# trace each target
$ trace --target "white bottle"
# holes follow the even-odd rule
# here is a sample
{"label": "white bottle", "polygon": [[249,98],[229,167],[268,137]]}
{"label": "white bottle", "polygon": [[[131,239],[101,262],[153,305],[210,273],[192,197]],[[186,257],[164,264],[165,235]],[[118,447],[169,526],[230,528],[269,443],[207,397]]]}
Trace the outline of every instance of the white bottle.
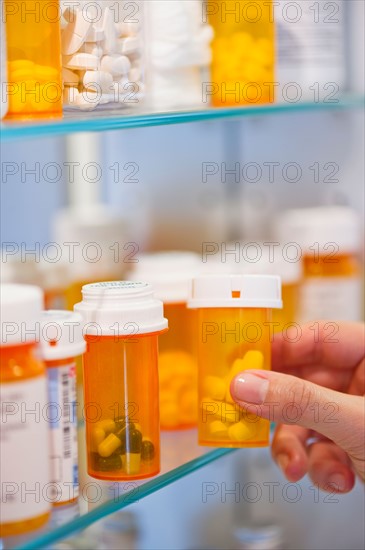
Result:
{"label": "white bottle", "polygon": [[162,110],[169,109],[199,106],[202,102],[202,82],[211,60],[210,43],[213,37],[213,32],[210,26],[202,22],[202,0],[191,0],[187,2],[183,0],[166,1],[162,0],[152,0],[146,3],[146,16],[147,20],[146,29],[146,40],[149,45],[148,54],[148,69],[147,84],[149,97],[153,108]]}
{"label": "white bottle", "polygon": [[346,85],[345,52],[345,16],[346,4],[341,0],[334,2],[311,2],[307,0],[299,0],[292,2],[282,0],[275,3],[274,13],[275,17],[277,34],[277,68],[276,72],[277,92],[277,101],[288,103],[295,103],[301,100],[319,103],[329,103],[339,99],[343,93]]}
{"label": "white bottle", "polygon": [[0,59],[0,109],[1,119],[3,119],[7,113],[8,109],[8,98],[6,89],[7,77],[7,60],[6,45],[5,26],[3,14],[3,2],[1,1],[1,28]]}

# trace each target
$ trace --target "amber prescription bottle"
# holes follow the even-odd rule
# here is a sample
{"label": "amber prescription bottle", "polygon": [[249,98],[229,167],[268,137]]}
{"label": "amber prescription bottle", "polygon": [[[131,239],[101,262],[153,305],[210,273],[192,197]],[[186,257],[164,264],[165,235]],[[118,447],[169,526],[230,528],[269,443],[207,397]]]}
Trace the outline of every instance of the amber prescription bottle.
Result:
{"label": "amber prescription bottle", "polygon": [[35,0],[4,0],[4,15],[6,26],[8,57],[8,80],[7,91],[9,106],[7,117],[16,118],[53,117],[62,115],[61,43],[60,16],[60,5],[59,0],[51,0],[46,2]]}
{"label": "amber prescription bottle", "polygon": [[333,321],[359,321],[363,319],[362,302],[361,264],[360,259],[362,240],[359,219],[357,213],[349,207],[339,206],[322,207],[288,210],[281,215],[276,228],[278,240],[284,243],[293,243],[297,247],[303,270],[303,280],[300,288],[298,317],[300,322],[315,321],[319,319]]}
{"label": "amber prescription bottle", "polygon": [[282,307],[280,278],[275,276],[261,275],[226,275],[202,275],[194,279],[189,307],[197,309],[198,315],[198,386],[199,408],[198,431],[200,445],[223,447],[254,447],[267,446],[269,442],[269,421],[258,417],[258,405],[246,410],[233,403],[230,391],[230,382],[237,375],[247,369],[270,369],[272,328],[271,317],[271,309]]}
{"label": "amber prescription bottle", "polygon": [[84,353],[86,349],[86,345],[82,332],[82,317],[78,314],[72,312],[57,310],[43,311],[41,329],[41,353],[47,369],[49,400],[53,410],[49,421],[51,436],[51,476],[55,494],[52,499],[53,505],[60,505],[67,504],[77,499],[79,494],[78,477],[77,419],[76,408],[76,358]]}
{"label": "amber prescription bottle", "polygon": [[36,357],[36,347],[39,340],[40,319],[43,302],[42,291],[37,287],[25,285],[3,284],[1,288],[1,345],[0,349],[1,363],[0,370],[1,420],[1,441],[0,460],[2,491],[0,523],[0,533],[2,537],[18,535],[37,529],[48,520],[51,506],[48,496],[48,490],[50,479],[49,454],[49,436],[47,416],[47,387],[45,365]]}
{"label": "amber prescription bottle", "polygon": [[211,96],[213,105],[218,106],[231,106],[243,104],[260,104],[274,101],[274,63],[275,51],[273,5],[273,1],[228,0],[223,2],[207,2],[205,9],[207,13],[208,19],[214,30],[214,36],[212,47],[211,85],[207,92]]}
{"label": "amber prescription bottle", "polygon": [[160,467],[158,377],[158,336],[167,329],[167,321],[163,316],[163,303],[154,298],[152,285],[141,282],[117,281],[85,285],[82,290],[83,301],[75,306],[75,311],[82,314],[87,348],[84,357],[84,414],[86,425],[86,442],[89,475],[98,479],[114,481],[145,478],[158,474]]}
{"label": "amber prescription bottle", "polygon": [[168,251],[164,252],[139,255],[139,259],[130,275],[131,280],[142,280],[152,284],[156,297],[164,302],[164,313],[169,322],[169,331],[159,339],[159,372],[160,394],[160,421],[162,430],[173,430],[190,428],[197,425],[197,379],[196,342],[194,322],[195,311],[187,308],[187,303],[193,277],[200,273],[201,265],[199,255],[189,251]]}

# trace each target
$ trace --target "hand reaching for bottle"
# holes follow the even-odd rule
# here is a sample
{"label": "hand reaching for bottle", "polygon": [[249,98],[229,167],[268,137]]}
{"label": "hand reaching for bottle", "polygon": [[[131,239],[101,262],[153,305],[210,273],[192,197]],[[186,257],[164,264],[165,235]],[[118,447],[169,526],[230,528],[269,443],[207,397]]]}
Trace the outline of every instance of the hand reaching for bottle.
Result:
{"label": "hand reaching for bottle", "polygon": [[309,325],[302,326],[302,336],[296,343],[280,334],[275,335],[272,351],[273,371],[257,370],[248,370],[235,377],[231,384],[231,393],[234,400],[243,407],[253,404],[260,405],[260,416],[278,423],[272,445],[272,455],[289,481],[296,482],[307,473],[324,490],[346,493],[354,487],[356,473],[365,481],[365,325],[358,323],[337,323],[338,333],[330,338],[325,322],[319,322],[317,335]]}

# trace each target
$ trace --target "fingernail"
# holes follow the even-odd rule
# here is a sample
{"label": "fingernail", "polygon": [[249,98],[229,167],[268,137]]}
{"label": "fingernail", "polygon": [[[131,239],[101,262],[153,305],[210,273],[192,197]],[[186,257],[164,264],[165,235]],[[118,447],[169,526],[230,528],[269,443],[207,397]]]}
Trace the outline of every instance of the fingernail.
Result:
{"label": "fingernail", "polygon": [[329,478],[328,482],[333,488],[334,489],[338,491],[342,491],[345,490],[346,486],[346,480],[343,474],[337,473],[333,473]]}
{"label": "fingernail", "polygon": [[255,404],[262,404],[265,400],[269,386],[269,381],[261,376],[261,375],[248,372],[244,372],[236,377],[233,382],[231,394],[234,400]]}
{"label": "fingernail", "polygon": [[276,461],[278,465],[284,473],[289,463],[289,456],[285,454],[280,454],[276,457]]}

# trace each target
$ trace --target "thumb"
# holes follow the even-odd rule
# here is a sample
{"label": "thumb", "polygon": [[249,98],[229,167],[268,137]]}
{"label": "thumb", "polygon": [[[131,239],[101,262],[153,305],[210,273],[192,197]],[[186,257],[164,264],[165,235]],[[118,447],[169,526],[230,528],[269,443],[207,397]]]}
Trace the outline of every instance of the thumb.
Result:
{"label": "thumb", "polygon": [[363,440],[364,408],[364,401],[362,397],[340,393],[296,377],[271,371],[259,370],[246,370],[232,380],[230,389],[232,397],[239,405],[271,421],[287,424],[294,424],[317,431],[336,443],[351,455],[359,446],[359,442]]}

